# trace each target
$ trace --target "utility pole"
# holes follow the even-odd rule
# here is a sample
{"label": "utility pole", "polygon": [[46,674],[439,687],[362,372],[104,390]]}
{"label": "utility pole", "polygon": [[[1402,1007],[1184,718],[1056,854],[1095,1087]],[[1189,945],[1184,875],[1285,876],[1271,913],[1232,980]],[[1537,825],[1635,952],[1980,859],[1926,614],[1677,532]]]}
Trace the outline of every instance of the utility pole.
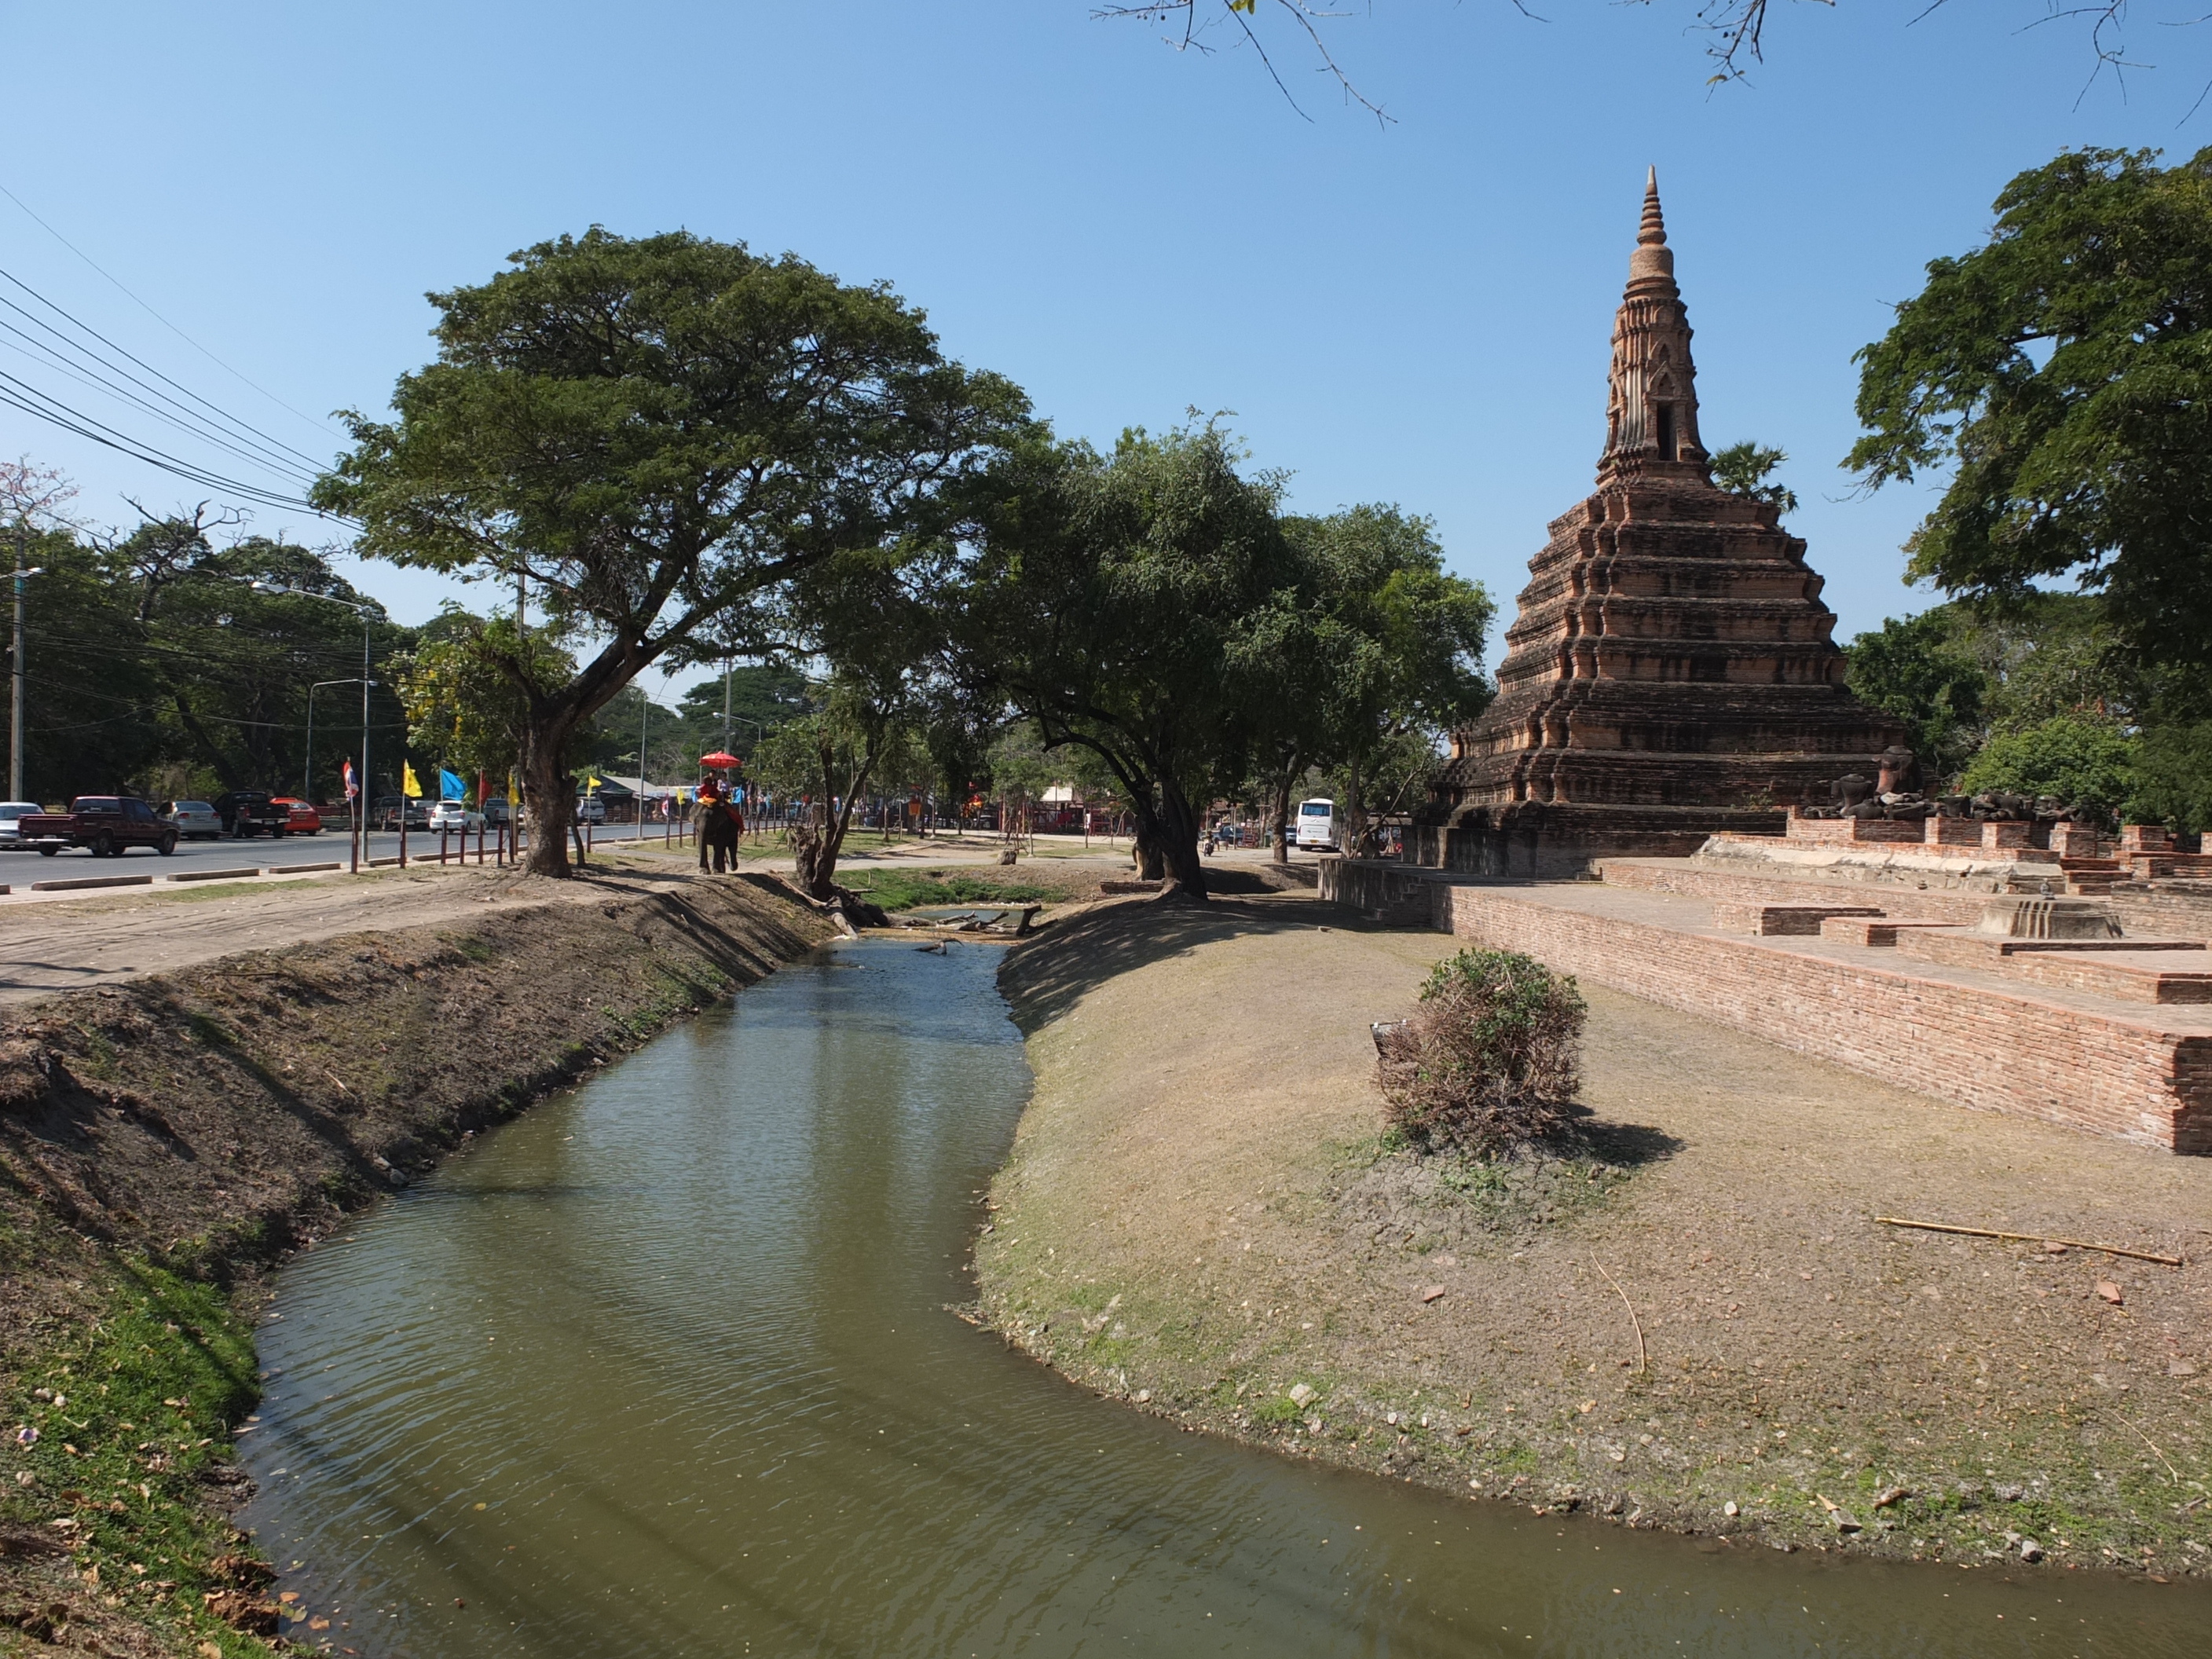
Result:
{"label": "utility pole", "polygon": [[12,689],[9,799],[21,800],[22,790],[23,712],[26,687],[24,623],[25,561],[27,549],[27,526],[20,514],[16,526],[14,586],[14,617],[12,657]]}
{"label": "utility pole", "polygon": [[726,658],[725,669],[725,697],[722,724],[722,752],[730,753],[732,713],[731,691],[732,665],[729,659]]}

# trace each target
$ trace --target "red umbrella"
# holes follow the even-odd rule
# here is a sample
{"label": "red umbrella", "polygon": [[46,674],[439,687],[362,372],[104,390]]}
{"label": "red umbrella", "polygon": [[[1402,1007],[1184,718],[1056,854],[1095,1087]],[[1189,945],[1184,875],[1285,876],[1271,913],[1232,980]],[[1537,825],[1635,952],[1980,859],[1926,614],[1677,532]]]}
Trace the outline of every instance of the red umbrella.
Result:
{"label": "red umbrella", "polygon": [[703,767],[718,769],[724,769],[742,765],[740,758],[722,750],[718,750],[702,757],[701,763]]}

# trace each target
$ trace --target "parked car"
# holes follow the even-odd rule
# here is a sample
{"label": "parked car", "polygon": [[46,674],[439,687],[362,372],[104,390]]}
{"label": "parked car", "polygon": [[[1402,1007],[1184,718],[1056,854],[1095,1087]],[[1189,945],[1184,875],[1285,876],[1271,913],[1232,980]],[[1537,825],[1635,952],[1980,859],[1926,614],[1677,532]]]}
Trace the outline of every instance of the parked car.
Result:
{"label": "parked car", "polygon": [[85,847],[96,857],[119,856],[133,846],[150,846],[164,856],[173,853],[179,835],[176,828],[158,817],[148,803],[135,797],[77,797],[68,814],[23,813],[16,819],[21,844],[34,846],[42,855],[53,856],[66,847]]}
{"label": "parked car", "polygon": [[467,808],[463,801],[441,800],[433,808],[429,815],[428,828],[438,832],[480,830],[485,826],[484,814]]}
{"label": "parked car", "polygon": [[210,803],[196,800],[173,800],[162,802],[155,810],[158,816],[175,826],[181,839],[217,839],[225,830],[221,817]]}
{"label": "parked car", "polygon": [[[374,804],[372,816],[374,827],[386,830],[396,830],[402,826],[403,799],[396,794],[379,798]],[[404,801],[404,823],[409,830],[424,829],[428,826],[429,806],[420,799],[410,798]]]}
{"label": "parked car", "polygon": [[495,796],[484,803],[482,810],[484,821],[493,827],[503,826],[508,823],[510,816],[509,804],[504,798]]}
{"label": "parked car", "polygon": [[23,815],[40,813],[44,810],[40,804],[33,802],[0,802],[0,850],[15,849],[22,845],[19,838],[18,822]]}
{"label": "parked car", "polygon": [[289,834],[306,835],[319,834],[323,827],[323,821],[319,810],[312,804],[297,797],[276,797],[274,804],[286,807],[289,816],[287,829]]}
{"label": "parked car", "polygon": [[603,824],[608,821],[605,803],[595,796],[580,796],[577,799],[574,822],[578,823]]}
{"label": "parked car", "polygon": [[234,839],[246,838],[266,832],[273,839],[283,837],[289,830],[289,811],[264,790],[228,791],[211,804],[220,819],[223,832]]}

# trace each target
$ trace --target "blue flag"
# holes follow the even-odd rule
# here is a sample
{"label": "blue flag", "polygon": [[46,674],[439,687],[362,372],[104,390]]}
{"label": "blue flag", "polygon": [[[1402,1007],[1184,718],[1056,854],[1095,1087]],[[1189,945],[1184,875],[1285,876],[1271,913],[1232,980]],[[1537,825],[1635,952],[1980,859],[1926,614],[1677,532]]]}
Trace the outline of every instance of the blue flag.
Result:
{"label": "blue flag", "polygon": [[440,774],[441,799],[459,800],[465,798],[466,786],[459,775],[441,769]]}

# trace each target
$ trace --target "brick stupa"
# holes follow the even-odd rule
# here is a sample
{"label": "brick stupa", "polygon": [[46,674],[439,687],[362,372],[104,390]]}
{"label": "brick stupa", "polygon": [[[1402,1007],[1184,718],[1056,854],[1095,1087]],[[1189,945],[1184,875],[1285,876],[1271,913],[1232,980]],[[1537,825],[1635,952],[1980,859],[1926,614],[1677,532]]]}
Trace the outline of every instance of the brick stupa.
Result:
{"label": "brick stupa", "polygon": [[1781,830],[1783,807],[1845,772],[1871,772],[1881,750],[1905,740],[1902,727],[1850,694],[1820,578],[1805,562],[1805,544],[1779,527],[1778,507],[1717,487],[1700,438],[1689,327],[1665,233],[1654,171],[1613,341],[1606,441],[1594,493],[1550,525],[1550,541],[1533,560],[1498,675],[1499,696],[1477,721],[1452,733],[1452,757],[1436,780],[1414,854],[1420,862],[1502,874],[1561,874],[1607,853],[1688,854],[1712,830]]}

